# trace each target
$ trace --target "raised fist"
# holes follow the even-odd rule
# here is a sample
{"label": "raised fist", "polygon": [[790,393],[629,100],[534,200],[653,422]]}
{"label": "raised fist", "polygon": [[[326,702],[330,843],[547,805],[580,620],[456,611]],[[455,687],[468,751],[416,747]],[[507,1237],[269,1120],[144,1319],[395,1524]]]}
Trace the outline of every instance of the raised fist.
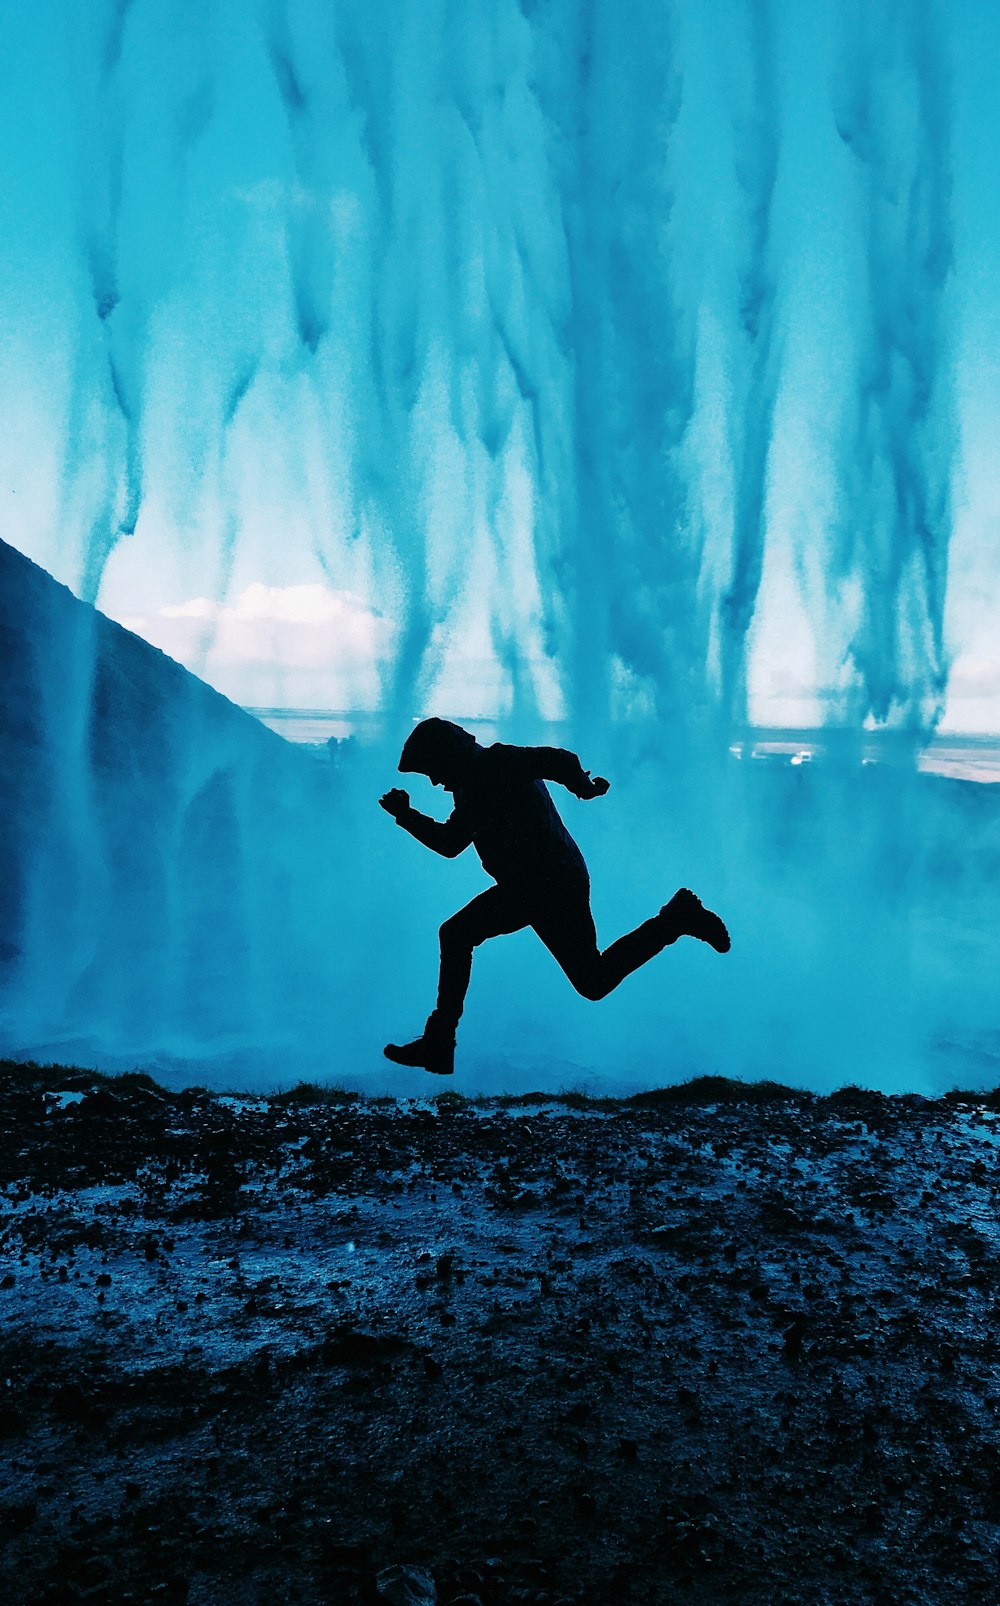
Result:
{"label": "raised fist", "polygon": [[392,788],[379,799],[381,807],[394,818],[398,818],[400,814],[410,806],[409,794],[404,790],[399,788]]}

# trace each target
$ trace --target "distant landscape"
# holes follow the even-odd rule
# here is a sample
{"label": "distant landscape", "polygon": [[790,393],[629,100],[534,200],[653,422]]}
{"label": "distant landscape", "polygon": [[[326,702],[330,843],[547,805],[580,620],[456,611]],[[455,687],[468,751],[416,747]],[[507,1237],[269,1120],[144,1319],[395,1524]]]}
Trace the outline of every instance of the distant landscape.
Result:
{"label": "distant landscape", "polygon": [[[317,745],[377,733],[383,718],[371,712],[314,708],[249,707],[245,710],[290,742]],[[918,767],[922,772],[987,783],[1000,781],[1000,734],[947,732],[933,735],[919,748]],[[830,742],[830,732],[814,728],[792,729],[758,726],[749,728],[744,738],[730,748],[735,758],[802,764],[825,758]],[[862,762],[886,762],[898,756],[903,743],[910,739],[886,730],[867,733],[859,740]],[[483,740],[495,739],[498,732],[494,721],[465,719]]]}

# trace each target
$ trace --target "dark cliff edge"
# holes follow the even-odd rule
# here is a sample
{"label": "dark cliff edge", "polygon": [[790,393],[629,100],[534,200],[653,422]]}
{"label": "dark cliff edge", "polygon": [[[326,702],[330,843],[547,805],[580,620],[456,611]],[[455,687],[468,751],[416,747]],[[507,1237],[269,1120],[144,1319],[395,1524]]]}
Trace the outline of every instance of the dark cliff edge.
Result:
{"label": "dark cliff edge", "polygon": [[0,781],[4,827],[0,840],[0,1015],[8,1049],[27,1033],[66,1033],[151,1044],[173,1033],[191,1040],[216,1036],[282,1013],[308,965],[308,931],[330,887],[303,884],[302,865],[328,806],[335,777],[155,648],[86,604],[12,547],[0,541]]}

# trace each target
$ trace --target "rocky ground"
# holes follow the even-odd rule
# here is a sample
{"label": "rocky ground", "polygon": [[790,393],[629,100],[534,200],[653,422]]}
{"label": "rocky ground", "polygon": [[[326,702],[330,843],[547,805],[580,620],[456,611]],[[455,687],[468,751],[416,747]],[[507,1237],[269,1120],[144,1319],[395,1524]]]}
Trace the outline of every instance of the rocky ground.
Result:
{"label": "rocky ground", "polygon": [[0,1598],[9,1603],[189,1601],[209,1606],[256,1602],[545,1603],[946,1603],[1000,1600],[1000,1270],[997,1097],[891,1098],[849,1090],[829,1098],[711,1081],[614,1103],[561,1100],[392,1102],[305,1088],[267,1098],[167,1092],[147,1078],[0,1065]]}

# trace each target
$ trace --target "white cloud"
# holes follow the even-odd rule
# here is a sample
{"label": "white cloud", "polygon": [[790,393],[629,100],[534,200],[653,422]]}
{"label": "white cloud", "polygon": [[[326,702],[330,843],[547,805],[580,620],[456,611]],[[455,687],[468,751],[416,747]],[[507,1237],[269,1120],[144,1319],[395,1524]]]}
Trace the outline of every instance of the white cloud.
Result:
{"label": "white cloud", "polygon": [[376,633],[380,622],[379,617],[351,592],[331,589],[321,584],[309,584],[286,587],[270,587],[256,581],[248,587],[231,603],[222,603],[202,596],[160,609],[157,617],[165,619],[191,618],[223,626],[248,622],[267,622],[312,625],[347,625],[352,628],[362,624]]}
{"label": "white cloud", "polygon": [[317,584],[273,588],[256,581],[229,602],[200,596],[164,607],[151,616],[119,616],[119,623],[143,637],[239,702],[251,705],[290,705],[346,708],[371,706],[377,699],[381,665],[391,651],[393,632],[387,621],[355,594]]}
{"label": "white cloud", "polygon": [[967,654],[958,657],[954,662],[949,680],[949,691],[955,696],[961,698],[992,698],[1000,696],[1000,663],[993,659],[980,658]]}
{"label": "white cloud", "polygon": [[188,602],[172,607],[167,607],[159,610],[159,618],[192,618],[206,620],[218,617],[218,606],[205,597],[198,597]]}

